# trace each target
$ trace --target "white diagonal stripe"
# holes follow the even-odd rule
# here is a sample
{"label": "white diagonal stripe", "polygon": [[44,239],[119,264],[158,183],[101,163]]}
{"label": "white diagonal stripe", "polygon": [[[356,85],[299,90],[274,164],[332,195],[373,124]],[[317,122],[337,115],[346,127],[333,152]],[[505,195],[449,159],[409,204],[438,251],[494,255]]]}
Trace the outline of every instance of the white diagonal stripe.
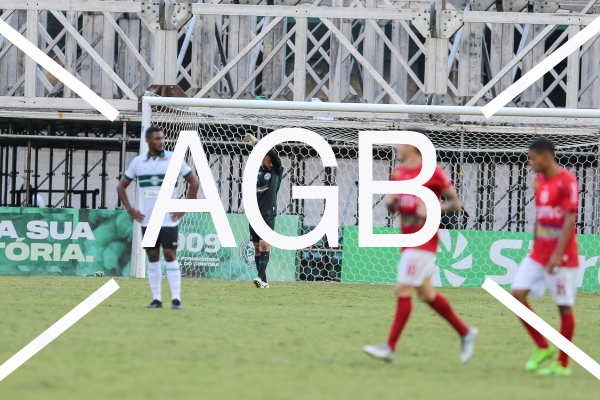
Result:
{"label": "white diagonal stripe", "polygon": [[0,366],[0,381],[1,381],[47,345],[59,336],[107,298],[120,288],[113,278],[105,284],[63,317],[12,357]]}
{"label": "white diagonal stripe", "polygon": [[576,346],[516,299],[509,293],[488,277],[481,287],[489,293],[518,316],[530,325],[570,357],[598,379],[600,379],[600,365]]}
{"label": "white diagonal stripe", "polygon": [[80,81],[58,64],[32,43],[20,34],[8,24],[0,18],[0,36],[3,36],[50,73],[61,81],[89,104],[111,121],[115,120],[119,114],[119,112]]}
{"label": "white diagonal stripe", "polygon": [[492,116],[501,108],[543,76],[553,68],[560,62],[600,32],[600,16],[586,27],[575,35],[563,45],[542,61],[533,68],[526,74],[501,93],[489,103],[482,108],[482,112],[488,119]]}

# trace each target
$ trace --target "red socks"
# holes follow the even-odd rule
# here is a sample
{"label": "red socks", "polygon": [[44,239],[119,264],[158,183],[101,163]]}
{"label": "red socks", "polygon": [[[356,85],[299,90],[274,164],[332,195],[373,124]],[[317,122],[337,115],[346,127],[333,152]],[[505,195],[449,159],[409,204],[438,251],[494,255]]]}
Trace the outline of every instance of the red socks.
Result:
{"label": "red socks", "polygon": [[[570,341],[572,341],[573,336],[575,327],[575,320],[574,315],[575,314],[571,313],[566,315],[561,315],[561,325],[560,332],[564,337]],[[528,324],[525,321],[521,320],[527,329],[530,335],[533,339],[538,347],[543,349],[548,348],[548,344],[545,338],[536,330]],[[563,367],[567,367],[569,358],[567,354],[562,351],[559,352],[558,360]],[[532,311],[533,311],[532,307],[527,303],[523,304]]]}
{"label": "red socks", "polygon": [[[561,327],[560,332],[567,340],[571,341],[573,336],[575,325],[575,320],[574,315],[575,314],[571,313],[567,315],[561,315]],[[558,360],[563,367],[567,367],[568,363],[568,355],[560,350]]]}
{"label": "red socks", "polygon": [[388,344],[392,350],[395,350],[396,344],[405,325],[409,318],[412,308],[412,302],[411,297],[401,297],[397,299],[397,307],[396,311],[395,318],[391,327],[388,339]]}
{"label": "red socks", "polygon": [[468,329],[461,320],[456,314],[447,300],[441,294],[437,293],[434,299],[429,303],[430,307],[438,313],[442,317],[451,324],[461,337],[465,336],[468,333]]}
{"label": "red socks", "polygon": [[[529,334],[532,338],[536,344],[538,348],[543,349],[544,349],[548,348],[548,344],[545,338],[536,330],[527,323],[524,320],[520,319],[523,324],[526,328]],[[532,311],[534,311],[533,308],[528,304],[530,303],[525,302],[524,305]]]}
{"label": "red socks", "polygon": [[[388,344],[392,350],[395,350],[396,344],[407,321],[408,321],[412,307],[412,302],[411,297],[402,297],[397,299],[397,308],[395,318],[389,333]],[[433,300],[429,304],[431,308],[435,310],[438,314],[449,322],[462,338],[468,333],[468,329],[461,320],[455,313],[447,300],[442,295],[438,293]]]}

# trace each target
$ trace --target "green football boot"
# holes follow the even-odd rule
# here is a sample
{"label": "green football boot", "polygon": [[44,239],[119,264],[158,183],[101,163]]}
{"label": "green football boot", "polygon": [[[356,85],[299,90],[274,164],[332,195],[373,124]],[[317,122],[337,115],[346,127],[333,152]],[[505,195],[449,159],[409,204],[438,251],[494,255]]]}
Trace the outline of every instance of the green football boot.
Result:
{"label": "green football boot", "polygon": [[549,359],[554,356],[556,352],[556,348],[551,345],[545,349],[536,348],[533,353],[531,357],[527,362],[525,366],[525,371],[534,371],[538,369],[543,362]]}
{"label": "green football boot", "polygon": [[542,369],[537,372],[538,375],[543,376],[569,376],[571,375],[571,371],[568,367],[564,367],[560,364],[561,363],[557,361],[553,363],[548,367],[543,369]]}

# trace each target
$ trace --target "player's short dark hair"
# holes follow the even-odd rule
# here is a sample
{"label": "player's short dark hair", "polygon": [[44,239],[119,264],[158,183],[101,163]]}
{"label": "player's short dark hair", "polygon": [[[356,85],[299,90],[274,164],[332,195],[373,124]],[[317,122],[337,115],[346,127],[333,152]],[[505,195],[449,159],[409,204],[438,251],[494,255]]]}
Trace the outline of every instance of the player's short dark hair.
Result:
{"label": "player's short dark hair", "polygon": [[163,131],[162,130],[162,129],[156,126],[150,126],[150,127],[146,129],[145,134],[146,139],[147,139],[151,138],[154,134],[154,133]]}
{"label": "player's short dark hair", "polygon": [[412,131],[420,133],[425,135],[427,134],[427,130],[423,128],[415,127],[410,127],[405,129],[405,130],[410,131]]}
{"label": "player's short dark hair", "polygon": [[[427,135],[427,130],[422,128],[416,127],[410,127],[405,130],[417,132],[423,134],[423,135]],[[421,155],[421,153],[418,147],[414,146],[418,154]]]}
{"label": "player's short dark hair", "polygon": [[548,153],[554,156],[555,150],[553,142],[549,139],[545,137],[540,137],[533,140],[530,144],[529,149],[534,150],[539,153]]}

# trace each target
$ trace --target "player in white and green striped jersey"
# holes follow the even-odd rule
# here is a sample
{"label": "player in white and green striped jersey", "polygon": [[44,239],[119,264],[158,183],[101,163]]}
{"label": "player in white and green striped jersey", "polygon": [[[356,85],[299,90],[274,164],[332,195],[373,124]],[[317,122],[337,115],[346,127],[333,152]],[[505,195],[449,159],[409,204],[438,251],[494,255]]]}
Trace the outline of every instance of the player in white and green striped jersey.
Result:
{"label": "player in white and green striped jersey", "polygon": [[[121,202],[132,218],[140,223],[144,234],[149,221],[172,156],[171,152],[165,151],[164,135],[161,129],[157,127],[150,127],[145,132],[146,140],[149,149],[148,153],[137,156],[131,163],[119,183],[117,190]],[[161,287],[162,274],[160,262],[160,247],[162,247],[167,269],[167,275],[172,295],[172,309],[181,309],[181,271],[176,256],[176,251],[178,243],[178,221],[186,213],[180,212],[166,214],[155,246],[145,249],[148,256],[148,276],[154,300],[146,307],[151,308],[162,308]],[[198,178],[184,161],[181,166],[180,173],[189,185],[187,199],[195,199],[200,185]],[[132,208],[125,190],[134,179],[138,179],[141,199],[141,206],[139,211]],[[175,187],[172,193],[172,199],[177,198],[177,188]]]}

